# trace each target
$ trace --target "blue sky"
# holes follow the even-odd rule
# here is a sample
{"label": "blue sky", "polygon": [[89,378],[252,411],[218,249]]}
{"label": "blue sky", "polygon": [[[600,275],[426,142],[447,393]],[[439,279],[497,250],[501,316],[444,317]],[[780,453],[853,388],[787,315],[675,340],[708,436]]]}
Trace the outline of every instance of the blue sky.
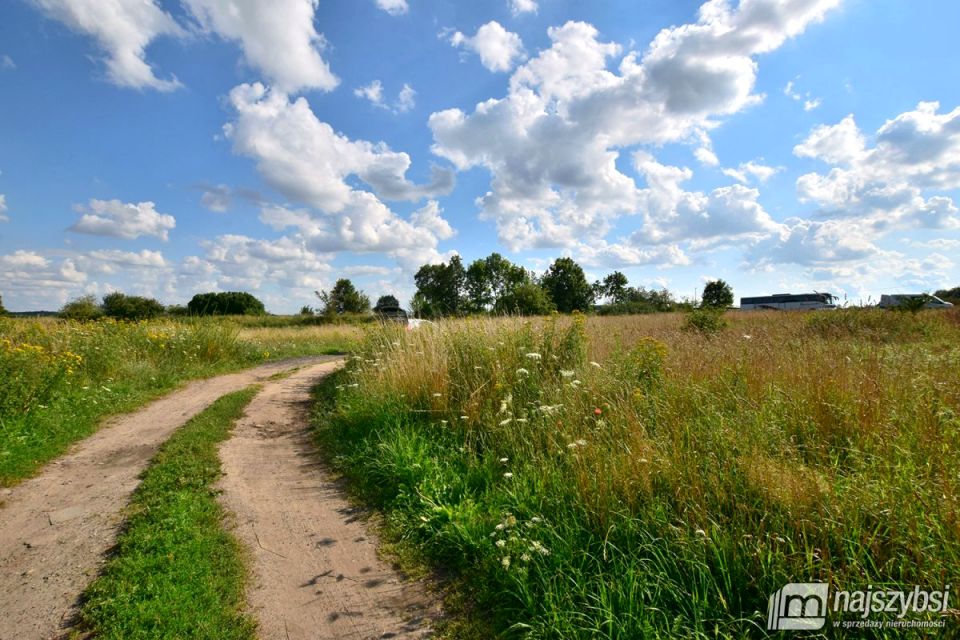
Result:
{"label": "blue sky", "polygon": [[885,292],[931,290],[960,284],[955,256],[960,245],[960,87],[954,34],[960,3],[850,0],[631,1],[501,0],[458,2],[436,0],[13,0],[0,4],[0,291],[8,310],[55,309],[73,297],[119,290],[182,304],[200,290],[249,290],[276,312],[294,312],[339,277],[350,277],[373,297],[389,292],[409,300],[417,266],[461,254],[467,262],[495,251],[537,271],[562,254],[578,259],[592,279],[621,269],[635,286],[664,287],[689,298],[709,279],[724,277],[739,296],[826,289],[858,303]]}

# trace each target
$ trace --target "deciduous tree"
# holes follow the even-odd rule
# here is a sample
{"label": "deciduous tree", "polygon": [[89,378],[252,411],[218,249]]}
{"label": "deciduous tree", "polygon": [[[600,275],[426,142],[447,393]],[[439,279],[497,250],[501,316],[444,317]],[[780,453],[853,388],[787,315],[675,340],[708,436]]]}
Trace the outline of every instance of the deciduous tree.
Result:
{"label": "deciduous tree", "polygon": [[705,307],[724,308],[733,304],[734,298],[732,289],[728,283],[721,279],[706,283],[704,288],[701,305]]}
{"label": "deciduous tree", "polygon": [[593,289],[587,280],[581,267],[572,259],[568,257],[556,259],[541,280],[541,285],[547,292],[559,312],[566,313],[589,310],[595,299]]}

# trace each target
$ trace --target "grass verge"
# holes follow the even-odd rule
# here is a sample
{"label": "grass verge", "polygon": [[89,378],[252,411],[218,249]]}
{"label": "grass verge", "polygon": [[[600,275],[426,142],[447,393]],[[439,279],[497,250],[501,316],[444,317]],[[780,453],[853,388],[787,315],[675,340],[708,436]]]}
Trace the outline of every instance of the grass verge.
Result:
{"label": "grass verge", "polygon": [[289,357],[341,353],[352,348],[363,331],[356,327],[305,327],[240,329],[228,318],[128,323],[106,320],[84,323],[55,320],[0,319],[0,444],[0,487],[12,485],[32,475],[44,464],[62,454],[74,442],[94,433],[107,416],[131,411],[188,380],[207,377]]}
{"label": "grass verge", "polygon": [[255,622],[244,613],[245,564],[239,543],[222,528],[224,513],[217,501],[213,486],[220,473],[217,445],[228,437],[233,425],[257,391],[257,386],[224,396],[179,429],[155,456],[132,500],[126,528],[118,540],[116,555],[109,561],[100,577],[86,590],[81,615],[84,625],[99,638],[135,639],[142,638],[206,638],[223,640],[255,638]]}

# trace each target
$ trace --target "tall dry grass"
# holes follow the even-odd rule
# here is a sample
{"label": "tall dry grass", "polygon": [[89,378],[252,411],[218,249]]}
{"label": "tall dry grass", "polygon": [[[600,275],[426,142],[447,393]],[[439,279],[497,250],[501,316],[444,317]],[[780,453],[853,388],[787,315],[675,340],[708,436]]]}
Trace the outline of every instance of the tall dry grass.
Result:
{"label": "tall dry grass", "polygon": [[960,570],[960,328],[956,313],[901,314],[863,309],[828,313],[730,313],[726,328],[714,333],[689,330],[679,315],[562,319],[457,321],[414,333],[385,329],[372,335],[330,391],[318,433],[360,495],[385,510],[393,532],[429,561],[461,576],[491,630],[526,637],[738,637],[764,635],[767,597],[785,583],[823,580],[848,589],[883,584],[943,589]]}

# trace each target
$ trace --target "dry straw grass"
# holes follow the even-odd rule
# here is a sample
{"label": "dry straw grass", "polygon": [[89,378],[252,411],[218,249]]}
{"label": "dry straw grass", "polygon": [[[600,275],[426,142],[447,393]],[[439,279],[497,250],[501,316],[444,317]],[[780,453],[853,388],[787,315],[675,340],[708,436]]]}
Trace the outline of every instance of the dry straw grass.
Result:
{"label": "dry straw grass", "polygon": [[[730,313],[719,333],[685,330],[682,315],[523,320],[464,320],[417,332],[390,330],[373,334],[340,382],[337,407],[324,432],[361,490],[393,515],[397,528],[436,561],[464,563],[478,599],[495,610],[495,628],[520,624],[537,637],[669,637],[673,634],[740,637],[758,632],[767,596],[787,581],[826,580],[850,586],[869,582],[944,587],[960,567],[960,364],[957,347],[960,330],[955,313],[898,314],[865,309],[831,313]],[[521,518],[541,517],[553,527],[543,543],[557,552],[538,564],[502,566],[502,551],[481,538],[506,511]]]}

